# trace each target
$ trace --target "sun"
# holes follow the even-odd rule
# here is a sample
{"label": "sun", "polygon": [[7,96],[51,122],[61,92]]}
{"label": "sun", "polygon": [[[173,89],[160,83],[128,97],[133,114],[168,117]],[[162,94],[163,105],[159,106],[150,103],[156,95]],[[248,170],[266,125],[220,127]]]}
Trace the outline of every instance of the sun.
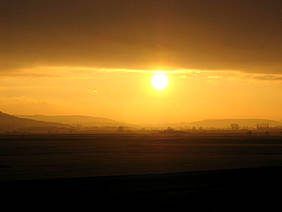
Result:
{"label": "sun", "polygon": [[153,87],[158,90],[160,91],[165,89],[167,86],[169,82],[169,80],[167,76],[163,73],[156,73],[152,78],[151,82]]}

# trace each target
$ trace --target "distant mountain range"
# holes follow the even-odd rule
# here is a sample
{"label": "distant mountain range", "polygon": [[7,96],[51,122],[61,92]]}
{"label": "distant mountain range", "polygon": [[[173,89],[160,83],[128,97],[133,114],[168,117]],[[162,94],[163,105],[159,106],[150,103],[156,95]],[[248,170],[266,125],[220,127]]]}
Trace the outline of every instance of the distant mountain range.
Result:
{"label": "distant mountain range", "polygon": [[[0,131],[12,131],[23,130],[34,132],[32,131],[44,130],[49,132],[53,130],[59,129],[65,131],[73,129],[79,129],[78,126],[85,127],[117,127],[121,126],[125,127],[142,128],[135,125],[133,125],[115,121],[111,119],[105,118],[86,116],[72,115],[68,116],[64,115],[55,116],[37,115],[21,116],[19,117],[0,112]],[[238,124],[240,128],[255,128],[259,124],[267,124],[272,127],[282,126],[281,122],[277,121],[262,119],[210,119],[194,122],[180,123],[168,124],[164,124],[157,127],[163,128],[172,127],[176,129],[190,128],[195,127],[224,129],[225,128],[230,128],[232,124]]]}
{"label": "distant mountain range", "polygon": [[169,126],[174,127],[178,127],[189,128],[195,126],[193,127],[213,128],[230,128],[231,124],[238,124],[241,128],[243,127],[254,128],[258,125],[256,124],[269,124],[270,127],[282,126],[282,123],[278,121],[263,119],[209,119],[200,121],[184,123],[173,124]]}
{"label": "distant mountain range", "polygon": [[101,127],[106,126],[118,126],[123,125],[121,126],[129,125],[127,124],[115,121],[111,119],[98,117],[85,116],[75,115],[59,115],[55,116],[37,115],[23,115],[19,117],[40,121],[49,122],[53,122],[71,125],[74,126],[79,126],[90,127],[97,126]]}
{"label": "distant mountain range", "polygon": [[3,131],[12,131],[21,130],[40,129],[38,128],[44,129],[64,128],[71,127],[69,126],[64,124],[58,123],[46,122],[33,120],[25,118],[22,118],[11,115],[1,112],[0,113],[0,130]]}

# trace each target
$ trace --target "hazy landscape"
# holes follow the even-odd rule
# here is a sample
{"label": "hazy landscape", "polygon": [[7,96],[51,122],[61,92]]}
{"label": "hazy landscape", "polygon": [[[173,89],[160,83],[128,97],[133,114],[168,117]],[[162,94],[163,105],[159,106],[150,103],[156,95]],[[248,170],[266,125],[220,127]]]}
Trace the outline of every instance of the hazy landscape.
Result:
{"label": "hazy landscape", "polygon": [[[0,113],[0,157],[2,173],[0,179],[5,180],[51,178],[62,178],[89,176],[127,175],[162,173],[180,172],[221,169],[244,168],[282,165],[282,129],[280,123],[276,121],[247,119],[243,120],[207,120],[185,124],[165,125],[145,128],[141,126],[124,124],[109,119],[79,116],[25,116],[21,117]],[[236,123],[236,129],[231,128]],[[263,124],[264,128],[259,127]]]}
{"label": "hazy landscape", "polygon": [[153,125],[151,124],[146,125],[142,124],[137,124],[125,123],[106,118],[74,115],[65,116],[61,115],[54,116],[40,115],[32,115],[26,116],[22,115],[18,116],[12,115],[6,113],[0,112],[0,133],[44,133],[59,133],[57,134],[66,133],[68,134],[73,133],[84,133],[119,132],[132,132],[149,133],[159,131],[157,132],[175,133],[195,132],[197,131],[203,133],[203,131],[215,132],[224,130],[226,133],[231,130],[237,132],[251,132],[252,130],[255,132],[264,132],[271,133],[269,132],[279,133],[282,129],[282,123],[278,121],[262,119],[212,119],[193,122],[158,124]]}
{"label": "hazy landscape", "polygon": [[[54,134],[38,133],[16,133],[0,134],[0,186],[7,199],[23,200],[31,198],[42,204],[48,199],[57,204],[67,207],[81,203],[88,207],[95,203],[95,207],[112,208],[111,202],[116,207],[129,209],[139,204],[141,199],[144,204],[139,207],[178,208],[225,210],[236,199],[240,204],[234,205],[233,209],[240,209],[242,203],[245,208],[269,208],[265,198],[277,199],[276,193],[282,188],[281,178],[282,154],[282,135],[275,133],[256,132],[252,133],[214,130],[205,132],[166,132],[162,131],[137,132],[139,131],[104,133],[106,132],[74,134],[58,133]],[[256,203],[255,199],[264,199],[260,204]],[[276,208],[279,201],[275,201],[272,206]],[[223,203],[218,204],[219,198]],[[189,198],[189,206],[186,205]],[[125,205],[124,200],[128,201]]]}
{"label": "hazy landscape", "polygon": [[107,211],[107,209],[135,211],[139,209],[161,211],[169,209],[173,211],[233,211],[281,211],[282,167],[282,0],[74,0],[1,0],[0,9],[0,198],[3,210],[17,210]]}

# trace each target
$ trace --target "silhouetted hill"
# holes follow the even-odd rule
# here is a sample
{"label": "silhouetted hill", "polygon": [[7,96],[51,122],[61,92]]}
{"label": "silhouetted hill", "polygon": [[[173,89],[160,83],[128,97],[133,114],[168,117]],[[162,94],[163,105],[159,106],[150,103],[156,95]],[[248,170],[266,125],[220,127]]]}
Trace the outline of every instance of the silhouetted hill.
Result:
{"label": "silhouetted hill", "polygon": [[70,127],[67,125],[63,124],[46,122],[33,120],[25,118],[21,118],[11,115],[1,112],[0,113],[0,131],[8,131],[23,130],[27,130],[32,131],[36,129],[42,128],[46,129],[63,128]]}
{"label": "silhouetted hill", "polygon": [[21,116],[19,117],[27,118],[39,121],[54,122],[76,126],[78,125],[90,127],[93,126],[113,126],[126,125],[126,124],[115,121],[111,119],[98,117],[85,116],[73,115],[59,115],[55,116],[39,115],[30,115],[28,116]]}
{"label": "silhouetted hill", "polygon": [[282,124],[281,122],[276,121],[272,120],[260,119],[208,119],[206,120],[205,120],[194,122],[187,123],[177,124],[178,127],[182,126],[189,127],[196,126],[194,127],[213,128],[230,128],[231,124],[237,123],[240,127],[244,127],[253,128],[257,126],[257,124],[269,124],[270,127],[281,126]]}

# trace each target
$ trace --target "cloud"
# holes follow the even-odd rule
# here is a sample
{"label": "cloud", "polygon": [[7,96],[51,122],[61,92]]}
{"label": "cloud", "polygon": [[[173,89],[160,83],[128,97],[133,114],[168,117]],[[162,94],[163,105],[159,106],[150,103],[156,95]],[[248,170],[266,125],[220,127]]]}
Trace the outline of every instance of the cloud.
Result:
{"label": "cloud", "polygon": [[279,75],[264,75],[256,76],[252,77],[255,79],[262,80],[279,81],[282,80],[282,76],[281,74]]}
{"label": "cloud", "polygon": [[139,0],[135,1],[127,0],[83,1],[70,0],[66,1],[44,0],[40,1],[32,0],[23,1],[19,0],[1,2],[0,11],[1,29],[0,74],[28,68],[43,66],[97,67],[106,69],[143,70],[153,69],[157,66],[170,67],[174,69],[219,70],[237,70],[252,73],[282,74],[282,43],[281,0],[262,0],[254,2],[250,0],[236,0],[225,1],[221,0],[207,1],[200,0],[194,1],[170,0]]}
{"label": "cloud", "polygon": [[[282,80],[282,74],[276,74],[254,73],[250,73],[237,70],[210,70],[188,69],[173,69],[161,68],[144,70],[142,69],[132,69],[110,68],[85,67],[73,66],[40,66],[29,69],[24,69],[12,72],[8,74],[2,75],[2,79],[7,78],[21,77],[24,78],[66,78],[85,79],[96,78],[99,74],[112,73],[125,74],[129,73],[144,74],[153,73],[161,71],[165,72],[169,75],[175,75],[179,76],[182,80],[189,79],[208,79],[213,80],[228,79],[255,80],[274,81],[278,81]],[[97,93],[97,90],[93,90],[93,93]]]}

